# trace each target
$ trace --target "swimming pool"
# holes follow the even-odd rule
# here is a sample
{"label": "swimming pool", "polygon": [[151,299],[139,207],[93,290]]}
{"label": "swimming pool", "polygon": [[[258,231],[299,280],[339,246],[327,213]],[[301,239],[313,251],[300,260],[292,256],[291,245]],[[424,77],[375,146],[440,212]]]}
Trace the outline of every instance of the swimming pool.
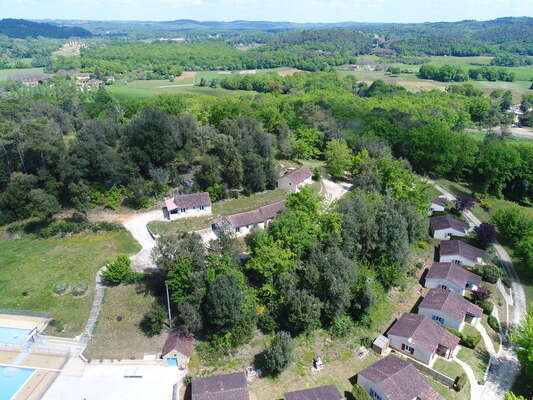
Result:
{"label": "swimming pool", "polygon": [[0,327],[0,344],[14,344],[19,345],[24,343],[28,336],[31,331],[30,329],[22,329],[14,328]]}
{"label": "swimming pool", "polygon": [[25,383],[34,371],[33,369],[23,368],[8,367],[4,367],[0,366],[0,400],[11,400],[11,399]]}

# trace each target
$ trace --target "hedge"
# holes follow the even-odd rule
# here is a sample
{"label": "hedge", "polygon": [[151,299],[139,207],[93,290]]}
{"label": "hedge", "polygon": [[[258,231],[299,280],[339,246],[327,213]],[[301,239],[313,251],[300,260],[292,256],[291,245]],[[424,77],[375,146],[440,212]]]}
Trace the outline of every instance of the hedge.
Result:
{"label": "hedge", "polygon": [[499,332],[500,330],[500,326],[498,320],[493,315],[489,315],[488,318],[488,324],[494,331]]}

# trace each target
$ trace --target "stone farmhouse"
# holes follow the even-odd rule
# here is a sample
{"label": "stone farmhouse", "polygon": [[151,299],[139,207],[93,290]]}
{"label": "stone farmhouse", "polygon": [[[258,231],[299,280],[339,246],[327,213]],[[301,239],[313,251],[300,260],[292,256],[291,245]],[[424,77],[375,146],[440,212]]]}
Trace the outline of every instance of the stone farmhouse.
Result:
{"label": "stone farmhouse", "polygon": [[364,388],[373,400],[443,400],[441,396],[427,383],[425,379],[412,364],[393,355],[389,355],[361,371],[357,377],[357,383]]}
{"label": "stone farmhouse", "polygon": [[460,266],[447,262],[436,262],[438,263],[433,263],[426,276],[424,286],[427,288],[437,288],[452,291],[462,296],[468,291],[474,291],[478,289],[483,278],[467,270]]}
{"label": "stone farmhouse", "polygon": [[392,326],[386,336],[390,339],[390,347],[404,353],[425,364],[431,367],[438,356],[446,358],[452,357],[458,348],[459,338],[448,331],[430,318],[425,316],[411,313],[404,313]]}
{"label": "stone farmhouse", "polygon": [[304,186],[312,183],[312,173],[310,169],[305,167],[301,167],[296,169],[291,170],[282,175],[278,180],[278,187],[282,189],[288,190],[292,192],[297,192]]}
{"label": "stone farmhouse", "polygon": [[441,289],[431,289],[420,304],[418,308],[418,314],[431,318],[433,320],[446,326],[460,331],[466,322],[476,327],[484,311],[478,306],[472,303],[457,293]]}
{"label": "stone farmhouse", "polygon": [[437,216],[430,217],[430,227],[431,233],[433,238],[438,239],[449,239],[453,236],[459,237],[463,237],[467,235],[470,230],[470,225],[454,218],[446,215],[441,215]]}
{"label": "stone farmhouse", "polygon": [[226,231],[238,237],[244,236],[251,232],[255,228],[266,228],[274,218],[274,217],[285,209],[285,201],[278,201],[253,210],[236,214],[220,217],[213,226],[213,231]]}
{"label": "stone farmhouse", "polygon": [[468,266],[473,266],[477,264],[484,264],[483,257],[485,257],[486,253],[485,251],[470,245],[460,240],[449,240],[441,242],[440,246],[439,261],[442,262],[450,262],[456,264],[460,264]]}
{"label": "stone farmhouse", "polygon": [[169,220],[187,217],[192,217],[206,215],[211,215],[211,205],[212,205],[209,194],[210,193],[204,192],[189,194],[181,195],[177,195],[172,198],[165,200],[165,208],[168,214]]}

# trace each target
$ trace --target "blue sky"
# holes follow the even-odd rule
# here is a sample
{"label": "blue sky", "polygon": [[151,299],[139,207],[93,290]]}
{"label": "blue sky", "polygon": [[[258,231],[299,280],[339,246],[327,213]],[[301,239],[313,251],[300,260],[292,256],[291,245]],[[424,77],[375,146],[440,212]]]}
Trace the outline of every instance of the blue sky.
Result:
{"label": "blue sky", "polygon": [[186,18],[201,20],[233,20],[237,19],[306,22],[329,22],[348,21],[371,22],[402,22],[453,21],[468,19],[486,20],[504,16],[533,16],[533,0],[0,0],[0,17],[41,19],[50,18],[62,19],[135,20],[170,20]]}

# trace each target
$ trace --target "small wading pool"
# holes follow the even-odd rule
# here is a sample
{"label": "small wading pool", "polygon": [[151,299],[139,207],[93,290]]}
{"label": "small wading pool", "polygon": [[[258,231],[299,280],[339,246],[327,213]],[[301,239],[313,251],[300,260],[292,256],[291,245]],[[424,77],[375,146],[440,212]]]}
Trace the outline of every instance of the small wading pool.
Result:
{"label": "small wading pool", "polygon": [[6,367],[0,366],[0,400],[11,400],[13,397],[25,383],[32,374],[34,370],[26,368]]}
{"label": "small wading pool", "polygon": [[0,344],[12,344],[19,345],[24,344],[28,336],[31,331],[30,329],[22,329],[14,328],[0,327]]}
{"label": "small wading pool", "polygon": [[176,367],[178,366],[177,362],[177,358],[168,358],[166,359],[167,361],[167,365],[170,366],[176,366]]}

